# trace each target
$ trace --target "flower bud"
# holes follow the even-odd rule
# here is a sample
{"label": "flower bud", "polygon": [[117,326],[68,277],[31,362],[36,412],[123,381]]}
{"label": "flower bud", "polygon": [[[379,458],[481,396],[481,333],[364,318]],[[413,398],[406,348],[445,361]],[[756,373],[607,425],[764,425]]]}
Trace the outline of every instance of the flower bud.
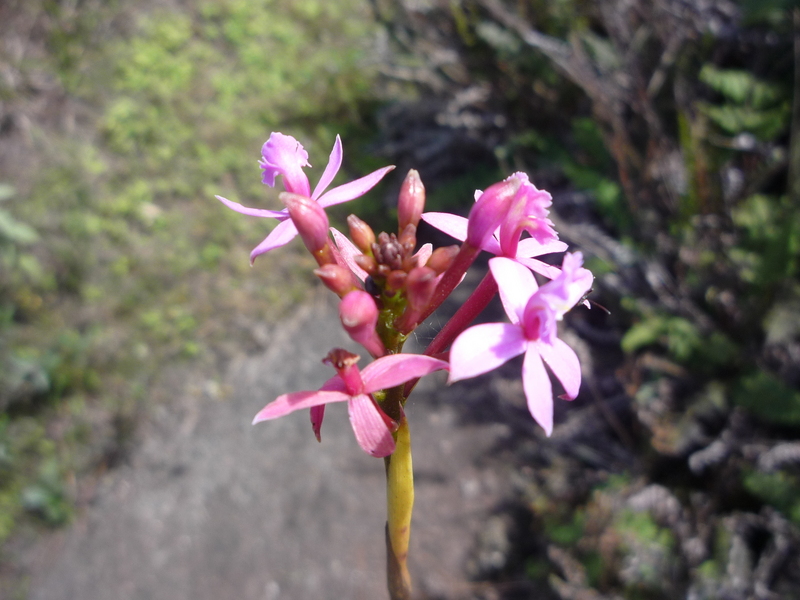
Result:
{"label": "flower bud", "polygon": [[353,340],[363,345],[373,357],[383,356],[386,352],[385,348],[376,331],[379,312],[374,300],[367,292],[357,290],[349,293],[343,298],[339,306],[340,319],[344,328]]}
{"label": "flower bud", "polygon": [[294,224],[306,247],[314,256],[320,266],[331,263],[335,263],[328,236],[329,222],[324,210],[315,200],[300,195],[287,192],[279,194],[279,198],[287,208]]}
{"label": "flower bud", "polygon": [[488,236],[492,235],[505,217],[512,201],[521,185],[521,181],[513,176],[501,182],[494,184],[485,190],[473,206],[468,217],[467,237],[466,242],[477,249],[482,246]]}
{"label": "flower bud", "polygon": [[410,224],[417,227],[424,208],[426,195],[424,187],[417,171],[412,168],[401,185],[398,202],[398,213],[399,231],[403,231],[406,226]]}
{"label": "flower bud", "polygon": [[410,255],[413,251],[416,244],[416,226],[412,224],[407,224],[401,231],[398,237],[398,241],[406,252]]}
{"label": "flower bud", "polygon": [[347,219],[351,238],[355,246],[364,254],[369,254],[371,251],[372,244],[376,242],[376,237],[374,232],[368,224],[355,215],[350,215]]}
{"label": "flower bud", "polygon": [[396,292],[404,287],[407,277],[407,273],[402,270],[393,270],[388,275],[386,279],[386,290],[389,292]]}
{"label": "flower bud", "polygon": [[352,291],[359,289],[356,279],[352,272],[345,268],[337,264],[326,264],[313,271],[320,279],[326,287],[341,297]]}
{"label": "flower bud", "polygon": [[362,269],[370,275],[377,273],[378,264],[372,256],[364,254],[353,256],[354,262]]}
{"label": "flower bud", "polygon": [[417,267],[410,271],[406,279],[406,295],[411,309],[415,311],[420,311],[424,309],[430,301],[436,286],[437,273],[429,267]]}
{"label": "flower bud", "polygon": [[440,247],[433,251],[425,266],[426,266],[434,270],[438,274],[445,272],[453,262],[459,251],[459,245],[451,245],[453,246]]}

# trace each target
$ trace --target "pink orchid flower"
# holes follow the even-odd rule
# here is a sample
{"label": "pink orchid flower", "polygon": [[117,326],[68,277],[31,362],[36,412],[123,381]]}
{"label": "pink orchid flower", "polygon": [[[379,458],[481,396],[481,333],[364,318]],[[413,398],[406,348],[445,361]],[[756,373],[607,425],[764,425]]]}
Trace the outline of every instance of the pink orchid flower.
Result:
{"label": "pink orchid flower", "polygon": [[376,391],[392,388],[408,381],[448,367],[447,362],[421,355],[399,354],[385,356],[374,361],[360,371],[356,365],[359,357],[342,349],[333,349],[324,361],[337,369],[338,374],[329,380],[317,391],[304,391],[284,394],[265,406],[254,418],[253,424],[280,417],[300,409],[311,408],[311,420],[315,435],[320,439],[320,432],[325,405],[332,402],[347,402],[350,420],[357,440],[362,449],[373,456],[386,457],[394,451],[395,443],[392,437],[392,428],[396,425],[382,411],[372,395]]}
{"label": "pink orchid flower", "polygon": [[549,436],[553,428],[553,399],[551,383],[544,366],[545,362],[564,386],[564,399],[575,399],[580,388],[581,374],[578,357],[570,347],[557,337],[557,322],[567,310],[579,302],[592,285],[593,275],[582,267],[581,253],[566,255],[559,276],[539,288],[531,271],[517,262],[503,257],[494,258],[489,261],[491,272],[497,283],[503,305],[511,323],[490,323],[474,326],[462,332],[452,345],[450,353],[450,382],[474,377],[494,369],[520,354],[525,354],[522,370],[523,387],[531,414]]}
{"label": "pink orchid flower", "polygon": [[[271,187],[275,185],[277,175],[282,175],[285,191],[316,200],[324,208],[352,200],[363,195],[376,185],[395,166],[388,166],[377,170],[366,176],[326,191],[341,167],[343,153],[340,137],[337,135],[328,163],[312,194],[309,181],[302,168],[310,166],[307,153],[301,144],[293,137],[274,131],[262,148],[262,159],[258,162],[263,172],[262,182]],[[250,216],[274,218],[280,222],[267,237],[250,253],[251,265],[257,256],[286,244],[297,235],[297,230],[291,219],[287,210],[271,210],[250,208],[220,196],[215,197],[234,211]]]}
{"label": "pink orchid flower", "polygon": [[[557,239],[557,235],[552,228],[552,224],[547,218],[548,208],[552,203],[552,196],[547,192],[536,188],[525,173],[517,172],[506,180],[517,178],[521,185],[503,220],[492,236],[487,237],[481,248],[494,255],[510,258],[551,279],[558,276],[559,269],[534,258],[548,254],[566,251],[568,246]],[[429,212],[422,214],[422,219],[436,228],[463,242],[467,239],[469,219],[448,213]],[[532,237],[520,240],[523,231],[528,231]],[[482,192],[478,190],[475,194],[476,201],[481,197]]]}

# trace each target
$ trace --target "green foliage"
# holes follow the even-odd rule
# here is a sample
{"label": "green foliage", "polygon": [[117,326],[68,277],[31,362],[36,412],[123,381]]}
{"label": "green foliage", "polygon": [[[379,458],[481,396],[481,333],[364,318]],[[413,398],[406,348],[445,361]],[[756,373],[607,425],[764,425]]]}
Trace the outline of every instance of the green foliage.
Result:
{"label": "green foliage", "polygon": [[764,502],[771,505],[788,517],[796,524],[800,524],[800,479],[797,475],[781,470],[769,473],[748,469],[742,475],[742,482],[745,489]]}
{"label": "green foliage", "polygon": [[[51,525],[68,521],[72,499],[64,482],[68,474],[95,467],[124,435],[98,442],[99,433],[129,419],[149,401],[143,392],[163,364],[204,355],[210,342],[242,334],[242,321],[278,319],[300,297],[308,282],[298,254],[287,248],[278,264],[265,257],[251,270],[246,255],[275,224],[238,215],[219,204],[213,196],[218,192],[248,204],[277,207],[277,194],[260,184],[259,149],[272,130],[282,130],[304,141],[318,177],[338,131],[359,132],[359,109],[374,98],[374,82],[367,54],[375,29],[361,0],[280,2],[273,0],[223,0],[141,12],[122,3],[99,3],[94,10],[75,11],[62,3],[40,0],[53,28],[46,31],[50,62],[35,65],[53,75],[72,97],[98,114],[68,136],[33,125],[32,139],[44,139],[41,166],[31,175],[22,198],[6,183],[0,189],[0,266],[0,543],[24,513]],[[108,25],[124,11],[135,18],[124,36]],[[347,160],[353,160],[356,144],[345,139]],[[43,425],[60,419],[56,438]]]}
{"label": "green foliage", "polygon": [[800,426],[800,392],[789,387],[772,374],[763,371],[759,371],[742,377],[734,389],[732,398],[734,403],[747,409],[760,419],[766,422],[786,426]]}

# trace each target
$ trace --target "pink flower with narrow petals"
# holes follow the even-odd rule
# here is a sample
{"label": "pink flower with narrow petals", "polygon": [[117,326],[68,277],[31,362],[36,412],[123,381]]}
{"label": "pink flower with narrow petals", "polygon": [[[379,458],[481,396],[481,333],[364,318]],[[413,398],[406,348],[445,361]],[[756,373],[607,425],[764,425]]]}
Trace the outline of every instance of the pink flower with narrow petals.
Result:
{"label": "pink flower with narrow petals", "polygon": [[[558,276],[559,269],[534,258],[547,254],[567,251],[567,245],[559,240],[547,216],[549,207],[552,203],[552,196],[547,192],[536,188],[525,173],[517,172],[505,181],[516,178],[520,186],[503,219],[492,235],[487,237],[480,248],[494,255],[510,258],[551,279]],[[468,238],[468,219],[448,213],[429,212],[422,215],[422,219],[434,227],[463,242]],[[528,231],[532,237],[520,240],[523,231]],[[475,198],[476,202],[482,196],[482,192],[476,191]]]}
{"label": "pink flower with narrow petals", "polygon": [[360,371],[356,365],[359,357],[342,349],[334,349],[324,361],[336,368],[338,374],[329,380],[317,391],[304,391],[284,394],[265,406],[254,418],[253,424],[283,416],[300,409],[310,408],[312,425],[315,434],[319,440],[325,405],[332,402],[347,402],[350,420],[357,440],[362,449],[373,456],[384,457],[391,454],[395,447],[391,429],[392,421],[383,412],[373,397],[374,392],[395,387],[408,381],[448,367],[446,362],[423,355],[399,354],[385,356],[374,361]]}
{"label": "pink flower with narrow petals", "polygon": [[520,353],[525,355],[522,372],[523,386],[531,414],[549,436],[553,428],[553,399],[551,383],[544,366],[548,365],[564,387],[566,399],[574,399],[579,391],[581,379],[580,365],[576,354],[569,346],[557,337],[557,321],[582,298],[591,286],[593,278],[590,272],[582,267],[582,255],[577,253],[566,255],[559,276],[539,288],[530,270],[517,262],[503,257],[494,258],[489,261],[491,272],[497,283],[503,305],[511,323],[490,323],[474,326],[462,332],[452,345],[450,353],[450,383],[492,371]]}
{"label": "pink flower with narrow petals", "polygon": [[[337,135],[328,163],[315,189],[311,192],[310,184],[302,168],[310,166],[307,153],[301,144],[293,137],[274,131],[262,148],[262,158],[258,164],[263,171],[262,182],[271,187],[275,185],[277,176],[281,174],[286,191],[316,200],[324,208],[352,200],[363,195],[378,183],[395,166],[388,166],[377,170],[361,178],[326,191],[341,167],[343,153],[340,137]],[[260,255],[288,243],[297,235],[297,230],[292,221],[287,210],[271,210],[250,208],[220,196],[215,197],[236,212],[250,216],[278,219],[279,223],[273,230],[250,254],[251,263]]]}

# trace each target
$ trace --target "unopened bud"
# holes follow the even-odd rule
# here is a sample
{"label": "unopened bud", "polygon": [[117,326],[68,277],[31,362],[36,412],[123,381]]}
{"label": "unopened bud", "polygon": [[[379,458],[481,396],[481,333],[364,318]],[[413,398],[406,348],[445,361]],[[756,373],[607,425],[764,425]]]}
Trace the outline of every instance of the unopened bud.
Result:
{"label": "unopened bud", "polygon": [[341,297],[352,291],[359,289],[354,275],[350,270],[337,264],[326,264],[313,271],[320,279],[326,287]]}
{"label": "unopened bud", "polygon": [[324,210],[315,200],[300,195],[287,192],[283,192],[278,196],[287,208],[294,224],[306,247],[314,256],[320,266],[335,262],[328,237],[329,222]]}
{"label": "unopened bud", "polygon": [[453,245],[451,246],[441,247],[434,250],[427,262],[426,266],[434,270],[437,274],[440,274],[447,270],[453,262],[459,251],[459,245]]}
{"label": "unopened bud", "polygon": [[347,219],[351,238],[355,246],[365,254],[369,254],[371,251],[372,244],[376,242],[376,237],[374,232],[368,224],[355,215],[350,215]]}
{"label": "unopened bud", "polygon": [[471,247],[480,248],[488,236],[492,235],[497,228],[505,218],[511,203],[521,185],[521,181],[513,176],[501,182],[494,184],[485,190],[473,206],[468,217],[467,237],[466,241]]}
{"label": "unopened bud", "polygon": [[396,292],[404,287],[407,277],[407,273],[402,270],[392,270],[386,278],[386,290],[390,292]]}
{"label": "unopened bud", "polygon": [[426,195],[424,187],[417,171],[412,169],[408,174],[401,186],[398,201],[398,213],[399,231],[403,231],[406,226],[410,224],[417,227],[424,208]]}
{"label": "unopened bud", "polygon": [[349,293],[343,298],[339,306],[340,319],[344,328],[353,340],[361,344],[375,357],[383,356],[386,352],[385,348],[376,331],[379,312],[374,300],[367,292],[357,290]]}
{"label": "unopened bud", "polygon": [[370,275],[374,275],[377,271],[378,265],[375,259],[371,256],[364,254],[353,256],[354,262],[362,269]]}
{"label": "unopened bud", "polygon": [[403,247],[407,254],[412,253],[416,243],[416,226],[412,224],[407,224],[401,231],[398,237],[398,241]]}
{"label": "unopened bud", "polygon": [[437,275],[435,271],[428,267],[417,267],[410,271],[406,279],[406,296],[412,310],[417,311],[423,310],[431,300],[436,286],[436,279]]}

